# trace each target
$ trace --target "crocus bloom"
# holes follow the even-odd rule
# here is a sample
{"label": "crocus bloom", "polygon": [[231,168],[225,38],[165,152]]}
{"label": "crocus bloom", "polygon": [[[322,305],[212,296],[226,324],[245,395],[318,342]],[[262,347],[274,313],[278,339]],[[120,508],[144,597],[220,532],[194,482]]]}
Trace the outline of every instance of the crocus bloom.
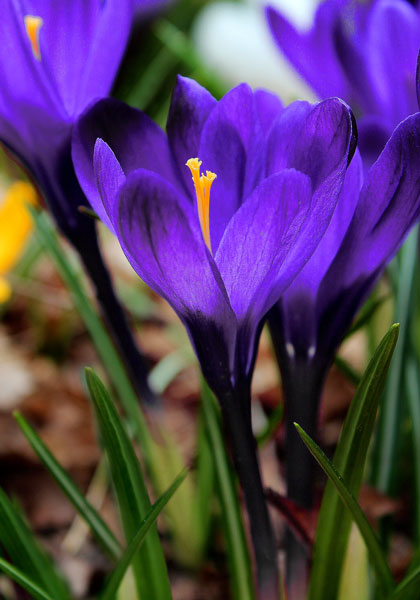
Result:
{"label": "crocus bloom", "polygon": [[213,388],[235,385],[252,371],[260,320],[300,270],[318,243],[330,219],[344,176],[353,138],[350,111],[339,99],[331,99],[314,106],[299,101],[284,110],[275,96],[261,90],[253,94],[247,85],[237,86],[219,102],[192,80],[179,78],[172,100],[166,137],[157,125],[140,112],[111,99],[100,101],[82,116],[74,132],[73,156],[77,174],[86,195],[99,216],[117,236],[135,270],[152,287],[168,300],[187,327],[205,373]]}
{"label": "crocus bloom", "polygon": [[[409,231],[420,218],[420,112],[403,121],[396,129],[379,157],[364,178],[360,155],[356,154],[348,170],[335,213],[321,243],[271,313],[271,326],[281,366],[287,406],[286,410],[290,436],[296,435],[292,423],[297,420],[312,434],[316,431],[318,408],[324,380],[337,348],[356,313],[401,245]],[[312,501],[307,481],[295,458],[291,458],[289,484],[296,499],[305,505]]]}
{"label": "crocus bloom", "polygon": [[[113,291],[111,281],[100,254],[95,233],[95,222],[77,209],[87,203],[75,175],[71,157],[71,135],[73,124],[81,112],[95,99],[105,96],[109,93],[129,37],[134,8],[131,0],[21,0],[9,0],[2,4],[0,59],[0,140],[25,167],[37,185],[61,230],[76,248],[93,283],[105,318],[138,391],[145,399],[154,397],[146,383],[146,365],[135,344],[123,313]],[[148,10],[152,0],[145,0]]]}
{"label": "crocus bloom", "polygon": [[75,177],[70,154],[71,129],[76,118],[92,100],[108,94],[120,63],[129,36],[133,9],[130,1],[107,0],[106,2],[77,0],[71,3],[51,0],[7,0],[2,8],[2,43],[0,49],[0,139],[28,170],[36,182],[63,232],[70,237],[93,230],[93,224],[77,210],[86,202]]}
{"label": "crocus bloom", "polygon": [[188,330],[204,374],[220,401],[229,429],[234,453],[250,515],[260,583],[263,587],[272,586],[277,571],[275,545],[265,505],[252,434],[250,418],[249,388],[258,340],[265,314],[297,274],[317,245],[330,220],[355,145],[351,114],[347,106],[338,99],[327,100],[315,106],[297,102],[284,110],[275,96],[263,91],[253,93],[245,83],[235,88],[218,102],[194,81],[179,78],[173,95],[166,134],[143,113],[110,99],[101,100],[83,115],[74,131],[73,158],[79,180],[96,213],[116,235],[128,259],[139,276],[171,304]]}
{"label": "crocus bloom", "polygon": [[36,206],[37,200],[37,195],[33,187],[29,183],[22,181],[17,181],[9,187],[4,197],[0,202],[0,303],[4,302],[9,299],[11,292],[10,284],[4,277],[15,265],[19,259],[24,249],[29,236],[33,228],[33,223],[27,208],[28,205]]}
{"label": "crocus bloom", "polygon": [[308,30],[298,30],[274,7],[267,8],[267,16],[271,31],[280,48],[303,77],[320,97],[338,96],[345,99],[362,119],[358,120],[359,144],[363,159],[370,164],[376,159],[394,129],[403,119],[417,111],[415,77],[415,69],[420,43],[420,14],[418,9],[405,0],[370,0],[366,3],[349,0],[327,0],[319,6],[312,28]]}

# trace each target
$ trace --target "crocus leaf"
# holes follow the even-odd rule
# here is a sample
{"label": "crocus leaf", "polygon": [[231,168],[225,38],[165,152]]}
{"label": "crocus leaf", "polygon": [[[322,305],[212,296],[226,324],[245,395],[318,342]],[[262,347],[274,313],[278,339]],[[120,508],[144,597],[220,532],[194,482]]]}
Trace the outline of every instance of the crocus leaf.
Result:
{"label": "crocus leaf", "polygon": [[228,460],[221,430],[220,421],[216,405],[211,392],[203,380],[202,385],[202,406],[213,457],[220,503],[222,508],[222,514],[226,539],[228,560],[230,568],[232,592],[234,600],[255,600],[255,595],[252,578],[250,557],[241,516],[241,512],[236,489],[236,482]]}
{"label": "crocus leaf", "polygon": [[[373,430],[379,402],[391,360],[398,337],[399,325],[393,325],[384,337],[370,361],[357,389],[346,418],[334,458],[334,464],[342,475],[350,492],[357,498],[360,489],[368,450]],[[319,515],[315,543],[313,564],[311,574],[309,593],[309,600],[335,600],[339,589],[340,577],[351,525],[351,517],[342,503],[333,483],[329,481],[326,486]]]}
{"label": "crocus leaf", "polygon": [[46,215],[30,209],[33,218],[36,226],[36,231],[43,245],[53,261],[59,273],[70,292],[76,309],[81,317],[111,380],[118,393],[118,397],[126,412],[141,444],[148,463],[151,459],[148,455],[150,443],[150,438],[144,418],[139,408],[138,400],[122,363],[119,355],[110,339],[102,322],[89,300],[81,281],[73,266],[61,247]]}
{"label": "crocus leaf", "polygon": [[103,548],[112,559],[117,560],[121,554],[122,550],[119,543],[100,515],[85,498],[68,474],[58,462],[45,445],[35,431],[19,412],[15,412],[14,416],[22,432],[37,455],[40,460],[50,473],[79,514],[88,524],[96,538]]}
{"label": "crocus leaf", "polygon": [[162,510],[167,503],[172,497],[186,477],[189,469],[184,469],[179,475],[168,489],[153,505],[150,509],[140,527],[125,550],[123,555],[111,575],[101,596],[101,600],[112,600],[115,596],[126,572],[135,554],[139,550],[145,539],[147,534]]}
{"label": "crocus leaf", "polygon": [[[412,451],[413,455],[413,473],[415,497],[414,506],[414,512],[416,532],[416,539],[419,540],[420,536],[420,378],[418,362],[412,348],[406,357],[405,366],[405,380],[406,384],[405,388],[408,402],[408,407],[411,423],[411,435],[413,447]],[[413,558],[412,564],[416,567],[420,565],[420,549]],[[416,557],[417,562],[413,562]]]}
{"label": "crocus leaf", "polygon": [[23,588],[36,600],[54,600],[54,598],[48,594],[45,590],[41,589],[34,580],[30,578],[20,570],[2,558],[0,558],[0,570]]}
{"label": "crocus leaf", "polygon": [[[124,530],[127,543],[131,542],[132,538],[150,509],[151,505],[140,465],[129,437],[105,387],[97,375],[90,369],[86,367],[85,372],[86,382],[93,405],[101,436],[109,461],[112,480]],[[170,586],[164,556],[156,526],[153,526],[142,546],[131,562],[138,592],[141,598],[158,598],[164,600],[169,600],[171,596]]]}
{"label": "crocus leaf", "polygon": [[342,475],[331,462],[320,448],[305,432],[296,422],[295,426],[303,441],[336,489],[342,502],[350,513],[358,528],[363,538],[369,553],[370,559],[375,572],[378,589],[384,598],[394,590],[394,580],[382,550],[378,539],[358,503],[344,481]]}
{"label": "crocus leaf", "polygon": [[386,600],[417,600],[419,592],[420,584],[420,565],[418,568],[412,571],[409,575],[404,578]]}
{"label": "crocus leaf", "polygon": [[402,416],[400,397],[403,386],[406,345],[409,328],[412,323],[411,315],[414,298],[416,291],[414,284],[414,274],[418,259],[418,226],[409,236],[400,253],[400,262],[398,272],[398,279],[395,315],[401,324],[400,341],[391,367],[377,426],[374,450],[372,454],[372,483],[381,491],[386,494],[392,494],[395,483],[398,462],[396,456],[398,450]]}
{"label": "crocus leaf", "polygon": [[9,499],[0,488],[0,542],[12,563],[36,584],[42,588],[56,600],[69,600],[70,596],[66,583],[57,573],[49,557],[40,546],[17,507]]}

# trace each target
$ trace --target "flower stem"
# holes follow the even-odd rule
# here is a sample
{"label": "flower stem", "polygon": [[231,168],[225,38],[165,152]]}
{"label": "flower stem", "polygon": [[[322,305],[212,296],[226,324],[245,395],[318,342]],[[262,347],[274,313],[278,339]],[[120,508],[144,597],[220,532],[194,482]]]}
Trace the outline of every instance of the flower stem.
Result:
{"label": "flower stem", "polygon": [[126,368],[135,390],[140,399],[147,404],[156,406],[160,403],[157,396],[151,389],[147,381],[148,369],[147,361],[137,346],[129,326],[127,318],[115,293],[110,275],[105,265],[95,236],[88,240],[84,239],[80,241],[74,237],[71,241],[79,255],[86,271],[93,285],[102,316]]}
{"label": "flower stem", "polygon": [[[316,356],[310,358],[298,355],[291,356],[287,353],[285,341],[282,334],[281,312],[275,307],[270,311],[269,320],[270,331],[276,356],[281,373],[285,400],[285,425],[286,429],[285,450],[285,457],[287,496],[301,508],[312,509],[315,501],[314,488],[314,474],[315,462],[297,433],[294,423],[297,422],[311,438],[316,440],[317,436],[319,407],[324,381],[329,365],[328,361],[319,361]],[[286,586],[290,600],[301,600],[306,597],[307,582],[309,574],[310,557],[306,549],[289,528],[286,537]]]}
{"label": "flower stem", "polygon": [[261,600],[277,600],[282,597],[277,560],[277,551],[274,534],[267,506],[257,458],[256,445],[252,430],[249,392],[245,395],[232,392],[219,395],[219,399],[230,443],[233,460],[242,488],[249,518],[251,535],[256,563],[258,595]]}

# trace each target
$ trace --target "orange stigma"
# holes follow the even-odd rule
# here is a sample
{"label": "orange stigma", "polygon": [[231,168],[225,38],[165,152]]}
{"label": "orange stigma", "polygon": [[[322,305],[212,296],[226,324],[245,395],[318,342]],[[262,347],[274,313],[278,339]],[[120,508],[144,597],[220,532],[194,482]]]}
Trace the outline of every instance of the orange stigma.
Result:
{"label": "orange stigma", "polygon": [[209,222],[210,192],[212,182],[216,179],[217,175],[211,171],[206,171],[206,175],[202,174],[200,176],[200,169],[202,162],[197,158],[190,158],[186,164],[191,171],[197,199],[198,213],[204,240],[210,252],[212,251],[211,246]]}
{"label": "orange stigma", "polygon": [[26,15],[24,18],[25,27],[29,40],[31,44],[33,54],[36,59],[40,61],[41,59],[41,55],[39,41],[39,33],[40,29],[43,24],[43,20],[40,16]]}

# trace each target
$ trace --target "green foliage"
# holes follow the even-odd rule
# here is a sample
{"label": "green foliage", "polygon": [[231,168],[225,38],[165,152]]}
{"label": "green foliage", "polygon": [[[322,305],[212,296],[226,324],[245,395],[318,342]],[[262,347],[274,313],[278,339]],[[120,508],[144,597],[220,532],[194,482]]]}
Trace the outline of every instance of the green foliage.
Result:
{"label": "green foliage", "polygon": [[[102,440],[108,457],[115,494],[119,509],[127,543],[131,542],[133,536],[138,530],[146,514],[150,511],[151,505],[140,465],[129,437],[105,387],[97,376],[91,369],[87,368],[85,372],[86,382],[93,405]],[[132,565],[138,593],[140,598],[158,598],[164,600],[171,598],[170,586],[164,557],[156,526],[152,526],[151,530],[140,549],[133,558]]]}
{"label": "green foliage", "polygon": [[236,480],[229,463],[221,430],[221,426],[217,407],[211,392],[206,383],[202,380],[202,407],[214,463],[219,498],[222,509],[222,516],[227,547],[227,553],[230,569],[232,593],[235,600],[255,600],[255,594],[252,580],[251,563],[243,526],[236,487]]}
{"label": "green foliage", "polygon": [[136,553],[140,548],[144,541],[148,532],[155,522],[159,514],[172,497],[186,477],[188,470],[184,469],[172,484],[168,490],[158,499],[150,509],[143,521],[139,529],[132,539],[111,575],[101,595],[101,600],[112,600],[115,596],[126,572],[132,561]]}
{"label": "green foliage", "polygon": [[0,542],[8,556],[17,569],[15,576],[19,575],[20,571],[39,588],[56,600],[69,600],[70,596],[67,585],[57,573],[49,557],[41,547],[17,507],[9,500],[4,491],[0,489]]}
{"label": "green foliage", "polygon": [[394,580],[377,537],[356,500],[344,481],[342,476],[320,448],[304,431],[299,425],[295,423],[296,428],[303,441],[326,474],[329,480],[333,484],[346,508],[350,513],[360,532],[363,538],[369,553],[370,559],[375,572],[377,585],[382,597],[386,598],[393,590],[394,586]]}
{"label": "green foliage", "polygon": [[20,570],[5,560],[0,557],[0,569],[4,574],[8,576],[31,595],[35,600],[57,600],[57,599],[49,595],[45,590],[41,589],[37,583]]}
{"label": "green foliage", "polygon": [[87,523],[98,541],[102,547],[113,560],[117,560],[121,554],[122,549],[119,543],[100,515],[85,498],[70,477],[57,461],[36,433],[23,416],[16,412],[15,417],[22,432],[37,455],[40,460],[60,487],[68,499],[80,515]]}
{"label": "green foliage", "polygon": [[[358,387],[347,415],[334,457],[334,465],[342,475],[350,492],[357,498],[364,473],[367,455],[379,403],[387,374],[398,337],[399,325],[393,325],[385,336],[372,357]],[[309,594],[310,600],[336,600],[338,591],[341,572],[351,524],[351,517],[342,502],[333,482],[329,481],[326,486],[318,519]]]}

